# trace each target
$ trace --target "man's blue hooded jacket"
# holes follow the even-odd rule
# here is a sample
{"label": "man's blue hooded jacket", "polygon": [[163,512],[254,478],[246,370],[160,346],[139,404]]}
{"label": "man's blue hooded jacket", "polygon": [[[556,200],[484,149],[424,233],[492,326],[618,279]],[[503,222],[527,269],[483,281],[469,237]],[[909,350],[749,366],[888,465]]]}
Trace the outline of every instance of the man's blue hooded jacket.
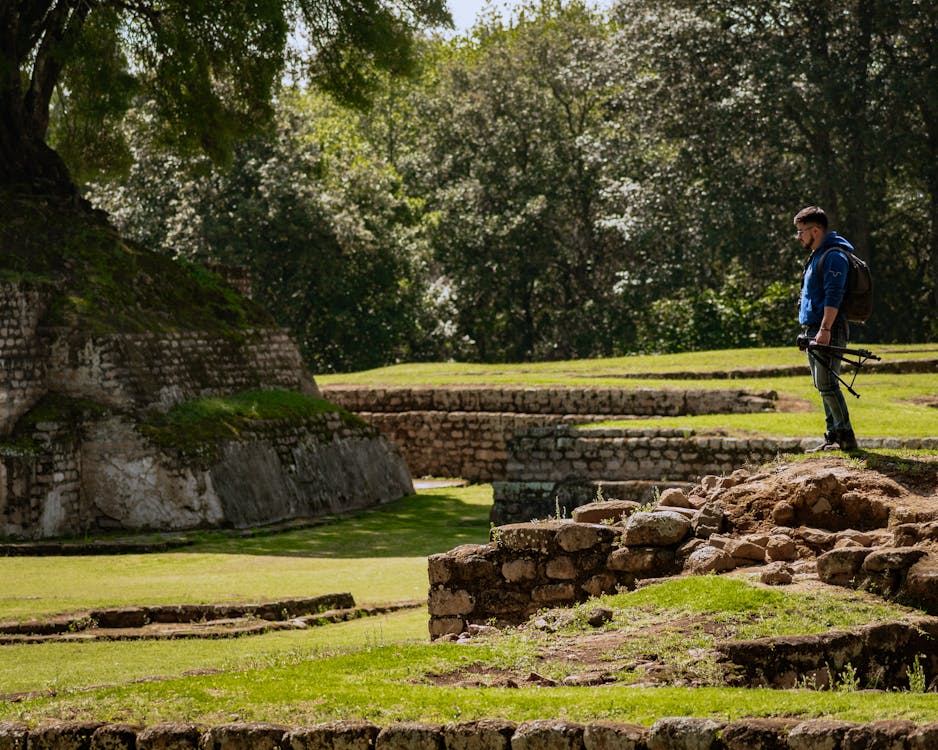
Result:
{"label": "man's blue hooded jacket", "polygon": [[[820,325],[824,312],[824,307],[840,308],[846,287],[849,262],[844,252],[838,252],[836,248],[843,248],[853,253],[854,248],[845,238],[832,231],[827,234],[820,245],[813,253],[806,267],[802,286],[799,319],[800,324],[811,327]],[[818,262],[829,248],[835,248],[824,257],[823,268],[818,268]],[[842,319],[842,313],[838,312],[838,319]]]}

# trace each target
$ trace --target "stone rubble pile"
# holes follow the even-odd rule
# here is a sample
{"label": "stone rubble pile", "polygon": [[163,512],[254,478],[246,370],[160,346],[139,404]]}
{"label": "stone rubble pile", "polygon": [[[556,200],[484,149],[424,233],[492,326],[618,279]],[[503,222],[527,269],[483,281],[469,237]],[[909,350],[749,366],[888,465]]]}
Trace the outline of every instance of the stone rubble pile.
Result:
{"label": "stone rubble pile", "polygon": [[670,488],[662,492],[653,506],[626,500],[599,501],[573,509],[573,518],[510,524],[493,528],[488,545],[466,545],[429,558],[429,629],[432,638],[468,632],[470,625],[518,625],[542,608],[574,605],[593,596],[634,588],[638,580],[685,574],[721,573],[745,566],[759,566],[762,583],[785,586],[799,576],[817,575],[824,583],[867,588],[888,597],[902,597],[931,613],[938,613],[938,563],[929,550],[938,536],[938,508],[910,508],[897,485],[884,481],[867,493],[857,491],[848,473],[803,471],[799,474],[760,473],[738,470],[727,476],[708,475],[693,489]]}

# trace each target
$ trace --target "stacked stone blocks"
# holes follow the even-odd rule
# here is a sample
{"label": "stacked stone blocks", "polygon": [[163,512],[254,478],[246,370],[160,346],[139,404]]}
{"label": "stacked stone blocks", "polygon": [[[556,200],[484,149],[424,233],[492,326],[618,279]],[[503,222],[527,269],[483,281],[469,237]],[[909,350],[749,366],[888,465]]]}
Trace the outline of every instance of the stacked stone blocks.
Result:
{"label": "stacked stone blocks", "polygon": [[673,750],[684,747],[699,750],[752,750],[756,748],[786,748],[790,750],[814,750],[818,748],[907,748],[911,750],[928,750],[938,745],[938,724],[919,724],[906,720],[887,720],[865,723],[819,719],[753,718],[728,721],[690,717],[666,717],[648,726],[613,721],[579,722],[547,718],[522,722],[494,719],[452,723],[409,722],[380,726],[367,721],[343,720],[298,727],[267,723],[237,723],[208,726],[192,723],[167,723],[144,726],[93,722],[49,724],[33,728],[16,722],[0,723],[0,750],[612,750]]}
{"label": "stacked stone blocks", "polygon": [[619,388],[487,386],[374,388],[335,385],[324,388],[324,395],[330,400],[364,417],[401,446],[414,475],[457,476],[473,481],[504,481],[510,472],[508,443],[516,435],[540,428],[632,418],[636,416],[755,412],[774,408],[775,393],[760,394],[738,390],[664,390]]}

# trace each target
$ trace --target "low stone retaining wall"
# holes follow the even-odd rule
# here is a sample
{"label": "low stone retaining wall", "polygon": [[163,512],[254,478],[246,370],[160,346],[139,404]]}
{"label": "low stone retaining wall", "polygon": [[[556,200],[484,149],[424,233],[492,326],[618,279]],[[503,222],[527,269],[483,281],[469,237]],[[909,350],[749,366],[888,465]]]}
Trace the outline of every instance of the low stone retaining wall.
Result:
{"label": "low stone retaining wall", "polygon": [[324,398],[362,416],[400,447],[413,476],[457,476],[475,482],[505,480],[508,476],[508,440],[532,429],[655,415],[673,416],[716,413],[749,413],[774,409],[776,394],[736,390],[672,390],[605,388],[446,387],[378,388],[334,385],[321,388]]}
{"label": "low stone retaining wall", "polygon": [[337,411],[291,420],[257,420],[248,431],[191,455],[163,449],[145,437],[127,415],[108,415],[84,422],[80,434],[68,422],[40,423],[27,435],[38,447],[13,455],[0,455],[0,536],[12,539],[37,539],[111,531],[178,530],[224,526],[240,528],[363,509],[413,493],[413,484],[405,464],[395,446],[376,429]]}
{"label": "low stone retaining wall", "polygon": [[[428,557],[430,638],[471,631],[471,625],[518,625],[543,608],[567,606],[624,588],[634,588],[636,580],[675,574],[687,565],[699,573],[767,560],[766,546],[738,545],[730,550],[720,550],[719,560],[695,560],[694,553],[723,530],[725,518],[719,506],[688,507],[660,506],[653,512],[642,512],[639,505],[625,500],[593,504],[575,511],[572,519],[513,524],[493,528],[489,545],[468,544]],[[774,559],[793,559],[796,549],[790,538],[784,552]],[[663,496],[661,502],[670,503],[669,497],[685,495],[676,489],[668,496]]]}
{"label": "low stone retaining wall", "polygon": [[0,750],[613,750],[677,750],[684,747],[699,750],[755,750],[762,748],[857,750],[864,748],[895,747],[924,750],[938,746],[938,723],[919,725],[907,720],[887,720],[864,724],[844,721],[752,718],[726,722],[705,718],[667,717],[649,726],[605,721],[585,723],[548,719],[518,723],[497,719],[445,724],[411,722],[382,726],[360,721],[341,721],[298,727],[259,723],[228,724],[210,727],[188,723],[159,724],[144,727],[124,724],[84,723],[54,724],[33,728],[17,723],[0,723]]}
{"label": "low stone retaining wall", "polygon": [[[698,482],[702,476],[728,474],[738,467],[771,461],[786,453],[800,453],[818,443],[817,438],[731,438],[670,429],[589,428],[570,425],[530,428],[507,441],[506,480],[493,482],[494,501],[490,518],[497,525],[522,522],[557,514],[557,508],[568,511],[595,500],[600,489],[605,499],[625,499],[648,503],[658,493],[670,487],[679,487]],[[861,448],[938,448],[938,438],[916,439],[861,439]]]}
{"label": "low stone retaining wall", "polygon": [[774,409],[775,393],[740,390],[666,389],[603,387],[526,387],[520,386],[394,387],[376,388],[359,386],[332,385],[321,387],[323,397],[353,412],[383,412],[388,413],[433,411],[502,412],[528,414],[586,414],[662,416],[721,413],[748,413]]}

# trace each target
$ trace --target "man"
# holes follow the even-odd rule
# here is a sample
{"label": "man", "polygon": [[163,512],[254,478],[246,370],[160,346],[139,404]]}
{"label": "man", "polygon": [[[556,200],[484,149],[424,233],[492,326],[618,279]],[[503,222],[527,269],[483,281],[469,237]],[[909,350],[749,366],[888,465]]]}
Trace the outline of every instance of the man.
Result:
{"label": "man", "polygon": [[[828,220],[824,211],[816,205],[802,209],[794,218],[797,239],[811,254],[805,266],[801,295],[799,321],[805,328],[805,333],[819,345],[845,347],[849,339],[848,322],[839,309],[845,293],[849,263],[847,256],[837,248],[844,248],[852,252],[853,246],[836,232],[828,231]],[[823,443],[812,450],[840,450],[851,451],[857,449],[857,441],[851,425],[847,406],[838,378],[842,360],[814,351],[809,354],[809,363],[814,384],[821,396],[825,414],[826,428]]]}

